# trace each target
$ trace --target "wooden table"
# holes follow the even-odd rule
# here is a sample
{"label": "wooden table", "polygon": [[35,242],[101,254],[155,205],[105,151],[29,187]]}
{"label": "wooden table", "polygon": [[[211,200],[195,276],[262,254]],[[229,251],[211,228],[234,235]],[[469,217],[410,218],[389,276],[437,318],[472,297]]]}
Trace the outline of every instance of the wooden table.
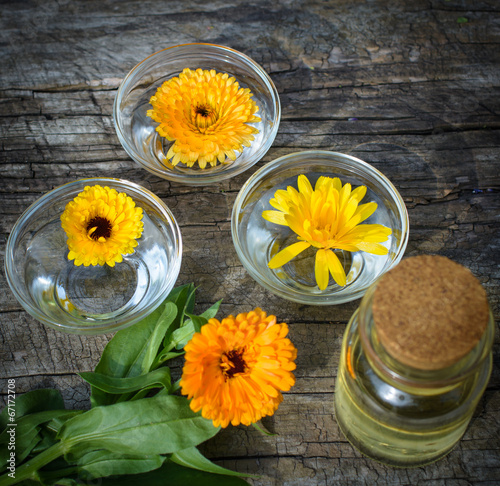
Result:
{"label": "wooden table", "polygon": [[[453,452],[436,464],[416,469],[391,469],[360,456],[342,436],[335,420],[333,400],[341,340],[346,324],[360,301],[334,307],[311,307],[284,301],[255,284],[238,261],[230,235],[230,211],[240,187],[255,170],[279,156],[308,149],[331,150],[356,155],[382,170],[401,192],[409,212],[411,230],[406,255],[441,254],[469,267],[485,286],[495,315],[499,319],[500,207],[499,147],[500,139],[500,3],[496,0],[353,0],[201,1],[38,0],[1,2],[0,138],[2,142],[0,196],[0,254],[3,261],[6,238],[23,210],[53,187],[84,177],[109,176],[131,180],[155,192],[171,208],[181,228],[185,250],[178,284],[194,281],[199,287],[200,308],[224,298],[221,314],[236,313],[260,306],[290,325],[290,336],[298,349],[296,384],[275,415],[263,423],[278,435],[270,438],[246,427],[227,428],[205,447],[205,453],[227,467],[262,475],[253,485],[411,484],[442,485],[500,484],[500,347],[497,334],[492,378],[466,435]],[[206,42],[230,46],[250,56],[269,73],[279,91],[282,108],[281,124],[273,146],[256,166],[231,180],[205,187],[189,187],[157,178],[136,165],[121,148],[112,123],[112,103],[121,80],[136,63],[161,48],[189,42]],[[60,389],[69,407],[89,407],[89,390],[75,372],[92,370],[110,336],[85,337],[52,331],[30,317],[14,298],[2,274],[0,278],[0,376],[15,379],[18,393],[46,386]]]}

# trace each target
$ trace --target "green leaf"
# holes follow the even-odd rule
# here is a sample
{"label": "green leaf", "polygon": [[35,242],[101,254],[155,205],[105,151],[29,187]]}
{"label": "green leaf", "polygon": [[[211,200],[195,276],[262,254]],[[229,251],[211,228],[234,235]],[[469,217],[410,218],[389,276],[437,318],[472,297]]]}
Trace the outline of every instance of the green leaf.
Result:
{"label": "green leaf", "polygon": [[463,24],[468,22],[468,18],[464,17],[458,17],[457,19],[457,23],[462,24]]}
{"label": "green leaf", "polygon": [[31,455],[40,453],[41,452],[55,444],[56,442],[54,434],[46,430],[40,429],[37,436],[38,440],[36,444],[29,453]]}
{"label": "green leaf", "polygon": [[215,303],[209,308],[203,312],[200,316],[208,320],[215,317],[219,309],[222,302],[222,300],[219,300],[219,301]]}
{"label": "green leaf", "polygon": [[172,333],[169,346],[164,349],[168,351],[174,348],[181,349],[191,340],[194,333],[196,332],[200,332],[202,326],[208,322],[208,319],[215,317],[222,301],[218,301],[205,311],[199,316],[195,316],[189,313],[185,313],[189,318],[182,326]]}
{"label": "green leaf", "polygon": [[[176,304],[176,306],[180,307],[179,303],[180,295],[184,292],[186,288],[191,287],[194,285],[191,283],[189,284],[185,284],[174,288],[170,293],[167,298],[167,300]],[[184,305],[183,303],[182,308]]]}
{"label": "green leaf", "polygon": [[196,447],[193,447],[173,453],[170,459],[173,462],[182,466],[204,471],[211,473],[222,475],[237,476],[250,476],[250,475],[241,473],[224,468],[215,464],[200,453]]}
{"label": "green leaf", "polygon": [[181,349],[191,340],[194,333],[196,332],[195,325],[191,319],[186,321],[185,325],[174,331],[170,340],[170,349],[176,348],[177,350]]}
{"label": "green leaf", "polygon": [[[133,377],[138,376],[144,373],[143,367],[146,357],[150,353],[149,348],[153,345],[155,337],[154,331],[157,326],[162,326],[161,317],[166,306],[170,307],[170,303],[166,300],[165,305],[161,306],[150,315],[133,326],[117,332],[105,348],[98,364],[95,369],[95,372],[105,375],[118,378]],[[119,396],[108,394],[92,386],[92,391],[91,402],[93,407],[100,405],[108,405],[114,403],[119,400]]]}
{"label": "green leaf", "polygon": [[180,291],[173,297],[169,297],[178,309],[178,313],[174,322],[170,329],[170,332],[165,335],[163,343],[164,347],[168,346],[170,339],[171,332],[184,324],[186,312],[193,312],[195,299],[195,289],[194,284],[191,283],[178,288]]}
{"label": "green leaf", "polygon": [[172,394],[174,393],[181,388],[180,384],[181,378],[179,378],[172,386],[170,392]]}
{"label": "green leaf", "polygon": [[187,315],[193,323],[194,329],[195,332],[199,332],[201,331],[201,327],[207,323],[208,321],[207,319],[201,316],[191,315],[193,314],[187,314]]}
{"label": "green leaf", "polygon": [[119,403],[104,407],[95,408],[66,422],[58,435],[65,450],[70,452],[69,460],[77,459],[92,450],[103,449],[113,452],[134,455],[139,451],[144,455],[169,454],[196,445],[214,436],[220,429],[213,426],[212,422],[191,411],[187,398],[161,394],[154,397],[132,402]]}
{"label": "green leaf", "polygon": [[161,467],[166,458],[159,455],[127,455],[110,452],[103,450],[88,452],[78,462],[78,471],[83,479],[89,479],[112,476],[113,475],[124,475],[144,473]]}
{"label": "green leaf", "polygon": [[41,439],[38,432],[38,428],[32,430],[30,434],[31,436],[31,441],[29,442],[30,437],[26,434],[23,441],[24,442],[22,450],[17,452],[16,457],[16,464],[21,464],[29,455],[33,453],[34,448],[41,443]]}
{"label": "green leaf", "polygon": [[79,373],[79,376],[96,388],[110,394],[120,394],[129,393],[144,389],[159,388],[161,387],[169,390],[171,385],[170,369],[164,367],[140,376],[123,378],[120,378],[104,375],[100,373],[85,372]]}
{"label": "green leaf", "polygon": [[[19,483],[18,482],[19,486],[40,486],[40,482],[36,481],[28,480],[24,480],[23,482]],[[63,484],[57,483],[57,486],[64,486]],[[77,485],[80,486],[82,485]]]}
{"label": "green leaf", "polygon": [[167,361],[167,360],[174,359],[184,354],[184,351],[176,352],[169,351],[163,350],[163,351],[159,353],[155,361],[152,366],[153,370],[157,368]]}
{"label": "green leaf", "polygon": [[[184,319],[184,314],[188,313],[192,313],[194,311],[195,301],[195,294],[196,288],[193,283],[188,286],[189,291],[188,292],[187,298],[183,306],[181,307],[183,311],[183,315],[181,318],[180,324],[181,326]],[[179,305],[179,303],[176,304]]]}
{"label": "green leaf", "polygon": [[[172,302],[182,311],[192,312],[194,308],[194,304],[195,296],[194,294],[196,289],[193,283],[189,283],[178,287],[174,289],[168,296],[168,300]],[[178,315],[179,322],[183,315]]]}
{"label": "green leaf", "polygon": [[166,335],[170,335],[173,330],[170,330],[178,313],[178,308],[173,302],[167,302],[149,341],[142,365],[142,373],[149,372]]}
{"label": "green leaf", "polygon": [[71,418],[84,412],[81,410],[67,410],[67,412],[60,415],[59,414],[46,423],[40,428],[39,435],[41,439],[36,445],[31,452],[31,454],[37,454],[52,446],[57,442],[56,437],[57,434],[64,423]]}
{"label": "green leaf", "polygon": [[262,424],[252,423],[253,427],[261,433],[267,436],[274,437],[272,436],[277,436],[278,434],[268,431]]}
{"label": "green leaf", "polygon": [[[16,427],[12,427],[13,432],[12,433],[13,443],[16,449],[16,458],[23,455],[25,459],[41,439],[39,436],[39,428],[35,426],[24,432],[21,442],[18,440]],[[8,448],[10,444],[9,441],[10,436],[6,434],[10,428],[7,428],[0,437],[0,472],[1,472],[7,469],[10,452]],[[16,459],[16,464],[22,461]]]}
{"label": "green leaf", "polygon": [[6,468],[9,455],[8,445],[10,440],[11,435],[9,432],[12,428],[15,432],[15,451],[18,458],[18,462],[20,462],[29,455],[29,454],[41,439],[39,435],[40,430],[39,426],[54,419],[56,417],[67,416],[70,411],[66,410],[47,410],[27,415],[19,418],[16,426],[8,426],[0,435],[0,472]]}
{"label": "green leaf", "polygon": [[134,476],[115,478],[109,478],[102,480],[101,486],[135,486],[139,485],[156,486],[248,486],[247,482],[240,478],[231,476],[223,476],[193,469],[184,467],[170,461],[166,461],[161,468],[155,470],[144,474]]}
{"label": "green leaf", "polygon": [[[158,364],[156,360],[161,341],[168,341],[172,332],[182,324],[185,312],[191,312],[194,305],[194,296],[195,288],[193,284],[188,284],[173,289],[163,304],[151,314],[133,326],[117,332],[106,347],[96,368],[96,372],[109,376],[122,378],[138,376],[155,368]],[[93,407],[100,405],[108,405],[127,398],[106,393],[92,386],[91,402]],[[170,321],[173,310],[172,304],[177,307],[173,322]]]}
{"label": "green leaf", "polygon": [[[15,420],[22,416],[47,410],[64,409],[64,403],[61,395],[59,391],[54,389],[39,389],[16,396],[15,405]],[[0,414],[0,431],[4,430],[6,426],[10,421],[9,413],[9,407],[6,406]]]}
{"label": "green leaf", "polygon": [[64,423],[71,418],[72,418],[85,412],[82,410],[66,410],[66,414],[59,414],[55,415],[51,421],[46,423],[45,427],[50,430],[55,434],[57,434]]}

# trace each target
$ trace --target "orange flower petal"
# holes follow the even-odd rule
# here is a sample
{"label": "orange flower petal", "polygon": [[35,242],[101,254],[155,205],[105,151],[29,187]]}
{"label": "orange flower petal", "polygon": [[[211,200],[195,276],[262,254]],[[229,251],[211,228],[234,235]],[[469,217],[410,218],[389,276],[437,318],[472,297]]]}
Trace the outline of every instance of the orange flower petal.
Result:
{"label": "orange flower petal", "polygon": [[283,399],[280,391],[287,391],[295,382],[295,378],[291,372],[295,367],[296,349],[286,336],[288,332],[287,324],[276,324],[276,316],[269,316],[258,308],[253,311],[228,317],[220,321],[212,319],[197,333],[185,347],[185,363],[180,383],[182,393],[188,397],[191,409],[196,412],[201,410],[202,416],[213,421],[215,426],[227,427],[230,422],[234,425],[243,424],[248,425],[257,421],[264,416],[273,414]]}
{"label": "orange flower petal", "polygon": [[214,70],[184,69],[180,75],[164,82],[150,100],[152,107],[146,114],[159,124],[156,129],[161,136],[174,143],[169,149],[166,156],[173,166],[181,163],[191,168],[197,163],[202,170],[209,165],[213,167],[220,163],[229,163],[235,160],[239,152],[250,146],[258,129],[247,124],[262,121],[254,114],[260,109],[252,99],[252,92],[248,89],[240,88],[238,82],[226,73],[218,73]]}

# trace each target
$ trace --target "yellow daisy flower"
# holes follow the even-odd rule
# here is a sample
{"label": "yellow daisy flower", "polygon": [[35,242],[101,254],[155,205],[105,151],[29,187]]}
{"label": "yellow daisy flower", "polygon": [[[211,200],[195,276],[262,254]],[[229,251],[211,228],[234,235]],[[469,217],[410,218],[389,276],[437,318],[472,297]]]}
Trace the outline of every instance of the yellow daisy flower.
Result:
{"label": "yellow daisy flower", "polygon": [[330,273],[338,285],[346,286],[346,274],[341,262],[333,250],[337,249],[352,252],[360,251],[380,255],[388,254],[388,249],[379,243],[388,241],[388,236],[392,233],[391,229],[379,224],[360,224],[374,213],[378,205],[374,202],[358,205],[366,193],[366,186],[360,186],[352,191],[349,182],[342,186],[340,179],[322,176],[317,180],[314,189],[305,175],[299,175],[298,180],[298,191],[289,185],[286,190],[278,190],[269,202],[278,211],[268,210],[262,212],[263,218],[271,222],[288,227],[297,234],[298,242],[291,245],[278,252],[270,261],[268,265],[272,270],[283,266],[300,253],[311,246],[317,249],[315,260],[315,279],[321,291],[327,288]]}
{"label": "yellow daisy flower", "polygon": [[67,204],[61,218],[62,226],[68,238],[67,242],[69,250],[68,259],[73,260],[76,266],[102,265],[107,264],[112,267],[123,260],[123,255],[133,253],[143,230],[142,209],[137,207],[132,199],[124,193],[119,193],[113,188],[96,186],[86,186],[78,196]]}
{"label": "yellow daisy flower", "polygon": [[257,307],[254,311],[238,314],[235,319],[232,315],[220,321],[211,318],[185,347],[185,363],[180,383],[182,393],[191,399],[190,406],[194,412],[201,410],[202,416],[213,421],[214,426],[228,427],[228,423],[249,425],[258,421],[263,417],[274,413],[283,399],[281,391],[288,391],[295,383],[295,378],[291,371],[295,369],[296,349],[287,337],[288,329],[286,324],[276,324],[276,316],[268,315]]}
{"label": "yellow daisy flower", "polygon": [[156,129],[162,137],[175,142],[169,149],[167,156],[173,166],[182,163],[191,168],[196,162],[202,170],[208,165],[215,167],[217,162],[225,163],[227,157],[232,161],[236,160],[237,152],[241,152],[245,146],[249,147],[254,139],[254,134],[260,131],[247,123],[259,122],[260,118],[254,115],[260,109],[251,98],[253,96],[250,90],[241,88],[233,77],[211,70],[196,69],[195,71],[186,68],[180,75],[164,82],[150,100],[153,109],[148,110],[147,115],[160,124]]}

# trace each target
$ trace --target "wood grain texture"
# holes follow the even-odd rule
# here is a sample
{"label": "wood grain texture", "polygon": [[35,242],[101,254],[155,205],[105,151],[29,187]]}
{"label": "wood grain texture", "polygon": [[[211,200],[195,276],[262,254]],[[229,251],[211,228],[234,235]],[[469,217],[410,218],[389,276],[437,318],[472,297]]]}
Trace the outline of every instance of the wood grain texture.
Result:
{"label": "wood grain texture", "polygon": [[[332,405],[342,333],[358,302],[325,308],[299,305],[279,299],[254,283],[239,262],[231,241],[230,212],[240,187],[253,172],[270,160],[292,152],[312,149],[331,150],[355,155],[383,171],[400,191],[408,208],[411,231],[406,255],[442,254],[470,268],[484,286],[497,321],[500,316],[500,176],[498,156],[500,137],[500,4],[497,0],[370,0],[186,1],[78,0],[4,0],[0,2],[0,51],[3,59],[0,74],[0,258],[2,267],[7,236],[22,211],[48,190],[82,177],[111,176],[132,180],[155,192],[172,210],[181,228],[185,250],[178,284],[194,281],[199,287],[199,310],[222,298],[222,315],[260,306],[290,325],[290,336],[298,349],[297,383],[274,416],[263,421],[278,436],[264,437],[252,428],[228,428],[203,447],[205,452],[224,466],[262,475],[251,481],[255,486],[394,485],[494,485],[500,478],[500,344],[497,332],[494,350],[494,369],[489,386],[462,441],[450,455],[433,465],[415,469],[393,469],[364,458],[350,446],[338,429]],[[190,187],[162,180],[139,168],[124,152],[113,129],[112,106],[120,81],[135,64],[161,48],[189,42],[207,42],[229,46],[248,54],[270,74],[281,96],[282,120],[273,147],[255,167],[228,181],[205,187]],[[110,336],[86,337],[61,334],[38,323],[23,310],[0,275],[0,393],[6,394],[5,379],[15,377],[18,393],[41,387],[59,387],[69,407],[88,407],[88,389],[74,373],[92,370]]]}

